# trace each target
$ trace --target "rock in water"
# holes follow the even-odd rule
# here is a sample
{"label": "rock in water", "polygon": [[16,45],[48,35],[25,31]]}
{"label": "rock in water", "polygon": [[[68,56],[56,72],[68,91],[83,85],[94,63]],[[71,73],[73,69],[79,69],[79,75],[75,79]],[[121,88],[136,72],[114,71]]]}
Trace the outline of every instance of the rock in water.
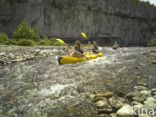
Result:
{"label": "rock in water", "polygon": [[98,93],[97,92],[96,97],[108,97],[108,98],[113,96],[113,93],[109,91],[104,91],[106,92]]}
{"label": "rock in water", "polygon": [[134,97],[141,97],[143,94],[140,92],[132,92],[128,93],[125,97],[129,99],[130,99]]}
{"label": "rock in water", "polygon": [[95,106],[98,108],[103,108],[108,107],[108,103],[106,99],[102,99],[104,100],[101,100],[95,103]]}
{"label": "rock in water", "polygon": [[124,105],[122,108],[117,111],[117,117],[134,117],[133,112],[133,108],[129,105]]}
{"label": "rock in water", "polygon": [[149,109],[150,112],[150,109],[154,109],[155,112],[156,110],[156,99],[152,97],[148,97],[146,101],[144,101],[145,107],[145,108]]}
{"label": "rock in water", "polygon": [[144,115],[140,115],[137,117],[152,117],[150,115],[142,114]]}

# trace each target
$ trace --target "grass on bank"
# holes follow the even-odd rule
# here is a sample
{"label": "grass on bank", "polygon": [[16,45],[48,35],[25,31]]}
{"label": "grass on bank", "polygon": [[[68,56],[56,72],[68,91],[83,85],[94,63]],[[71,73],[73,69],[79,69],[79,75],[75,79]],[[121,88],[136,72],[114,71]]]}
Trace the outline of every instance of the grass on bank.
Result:
{"label": "grass on bank", "polygon": [[23,21],[22,23],[18,25],[17,29],[14,31],[12,37],[14,38],[8,38],[8,35],[5,33],[0,32],[0,45],[11,45],[26,46],[33,46],[37,45],[50,46],[61,46],[62,44],[57,41],[56,38],[49,38],[46,36],[45,35],[42,39],[39,34],[40,30],[36,27],[32,27],[32,28],[30,27],[28,22],[27,21]]}
{"label": "grass on bank", "polygon": [[148,43],[148,47],[152,47],[156,46],[156,37],[154,38]]}

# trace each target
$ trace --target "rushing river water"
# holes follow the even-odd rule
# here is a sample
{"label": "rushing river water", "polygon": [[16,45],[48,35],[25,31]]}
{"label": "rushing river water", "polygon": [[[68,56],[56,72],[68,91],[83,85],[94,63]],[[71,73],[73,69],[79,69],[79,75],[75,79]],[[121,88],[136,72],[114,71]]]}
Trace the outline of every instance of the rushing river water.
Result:
{"label": "rushing river water", "polygon": [[151,64],[151,58],[142,54],[144,52],[150,50],[154,48],[121,48],[117,50],[114,50],[110,48],[103,48],[103,57],[93,60],[75,64],[62,65],[58,65],[57,56],[53,56],[42,59],[28,61],[9,65],[5,66],[0,66],[0,117],[95,117],[96,113],[96,110],[94,110],[92,103],[87,97],[93,90],[98,89],[109,90],[113,92],[127,92],[137,83],[135,82],[141,81],[149,84],[150,87],[154,87],[156,84],[156,80],[153,78],[156,78],[156,66]]}

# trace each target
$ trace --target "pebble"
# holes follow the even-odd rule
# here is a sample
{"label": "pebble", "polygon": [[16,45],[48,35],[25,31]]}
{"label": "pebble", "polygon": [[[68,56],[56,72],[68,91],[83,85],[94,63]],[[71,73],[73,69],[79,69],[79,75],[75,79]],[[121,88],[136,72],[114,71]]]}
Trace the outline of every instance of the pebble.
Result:
{"label": "pebble", "polygon": [[140,115],[137,117],[152,117],[150,115],[142,114],[144,115]]}
{"label": "pebble", "polygon": [[153,59],[152,64],[156,64],[156,60],[154,60]]}
{"label": "pebble", "polygon": [[88,95],[89,98],[94,99],[95,98],[95,94],[92,94]]}
{"label": "pebble", "polygon": [[102,100],[99,100],[99,101],[95,103],[95,106],[98,108],[102,108],[109,107],[108,104],[107,100],[106,99],[106,98]]}
{"label": "pebble", "polygon": [[107,97],[108,98],[113,96],[113,93],[109,91],[105,91],[105,92],[98,93],[97,92],[96,97]]}
{"label": "pebble", "polygon": [[117,117],[134,117],[133,114],[133,108],[129,105],[125,105],[120,109],[118,110],[116,114],[117,114]]}
{"label": "pebble", "polygon": [[156,92],[156,88],[154,88],[150,91],[155,92]]}
{"label": "pebble", "polygon": [[155,110],[156,112],[156,99],[153,97],[148,97],[146,101],[144,101],[145,107],[149,109],[151,108]]}
{"label": "pebble", "polygon": [[138,91],[147,90],[148,88],[144,86],[136,86],[135,85],[134,90]]}
{"label": "pebble", "polygon": [[125,97],[129,99],[130,99],[134,97],[141,97],[143,94],[140,92],[132,92],[128,93]]}
{"label": "pebble", "polygon": [[138,82],[137,85],[139,86],[143,86],[148,87],[148,84],[142,82]]}

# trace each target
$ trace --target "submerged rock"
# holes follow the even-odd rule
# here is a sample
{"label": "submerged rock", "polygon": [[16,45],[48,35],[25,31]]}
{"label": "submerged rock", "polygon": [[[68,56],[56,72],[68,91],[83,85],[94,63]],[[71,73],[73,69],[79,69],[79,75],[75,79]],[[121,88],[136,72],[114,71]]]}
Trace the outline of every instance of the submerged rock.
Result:
{"label": "submerged rock", "polygon": [[134,97],[141,97],[143,94],[140,92],[132,92],[128,93],[125,97],[129,99],[130,99]]}
{"label": "submerged rock", "polygon": [[147,90],[148,88],[144,86],[136,86],[135,85],[134,90],[138,91]]}
{"label": "submerged rock", "polygon": [[105,92],[98,93],[97,92],[96,97],[107,97],[108,98],[113,96],[113,93],[109,91],[105,91]]}

